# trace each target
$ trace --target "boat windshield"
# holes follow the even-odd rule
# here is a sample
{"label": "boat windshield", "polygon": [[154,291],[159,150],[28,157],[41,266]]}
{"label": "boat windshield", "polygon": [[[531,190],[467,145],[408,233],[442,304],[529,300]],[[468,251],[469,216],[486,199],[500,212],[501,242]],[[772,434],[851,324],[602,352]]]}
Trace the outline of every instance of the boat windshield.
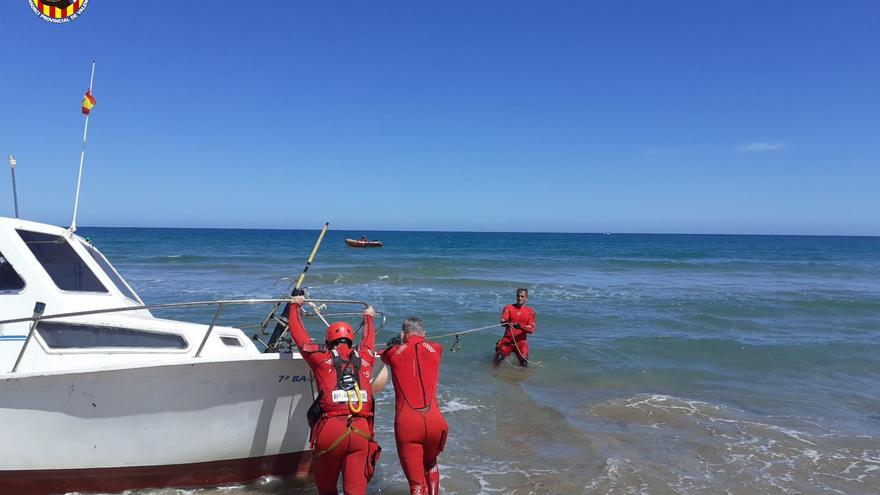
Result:
{"label": "boat windshield", "polygon": [[109,292],[86,264],[77,254],[64,236],[24,230],[16,231],[59,289],[70,291],[93,292]]}
{"label": "boat windshield", "polygon": [[140,299],[122,278],[101,252],[94,246],[90,242],[81,242],[82,245],[107,275],[122,294],[129,299],[139,304],[143,304]]}
{"label": "boat windshield", "polygon": [[3,255],[0,252],[0,293],[20,292],[25,286],[25,282]]}

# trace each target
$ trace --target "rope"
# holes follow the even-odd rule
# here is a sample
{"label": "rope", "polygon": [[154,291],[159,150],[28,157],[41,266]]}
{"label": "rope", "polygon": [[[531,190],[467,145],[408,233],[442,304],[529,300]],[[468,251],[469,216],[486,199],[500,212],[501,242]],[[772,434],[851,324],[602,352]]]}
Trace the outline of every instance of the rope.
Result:
{"label": "rope", "polygon": [[330,324],[328,322],[325,318],[321,313],[321,310],[326,308],[326,305],[323,304],[319,306],[312,302],[307,303],[313,308],[314,308],[315,312],[320,319],[329,327]]}
{"label": "rope", "polygon": [[357,399],[357,407],[353,406],[352,396],[351,391],[347,391],[348,399],[348,405],[350,410],[352,414],[359,414],[363,407],[363,403],[359,387],[357,383],[354,383],[354,389],[355,395]]}
{"label": "rope", "polygon": [[527,363],[528,361],[522,354],[518,346],[518,343],[513,333],[512,327],[508,326],[505,333],[509,332],[511,339],[513,342],[513,347],[516,354],[521,363],[523,362]]}
{"label": "rope", "polygon": [[[504,325],[500,324],[495,324],[456,332],[452,332],[435,336],[428,336],[432,340],[439,340],[448,337],[455,336],[456,338],[455,342],[450,350],[453,352],[456,352],[461,349],[461,343],[460,336],[470,333],[493,328]],[[387,348],[384,345],[380,348]]]}
{"label": "rope", "polygon": [[462,335],[482,330],[484,330],[500,326],[503,324],[499,324],[495,324],[483,327],[476,328],[463,331],[455,332],[444,334],[437,336],[431,336],[432,339],[435,340],[441,339],[446,337]]}

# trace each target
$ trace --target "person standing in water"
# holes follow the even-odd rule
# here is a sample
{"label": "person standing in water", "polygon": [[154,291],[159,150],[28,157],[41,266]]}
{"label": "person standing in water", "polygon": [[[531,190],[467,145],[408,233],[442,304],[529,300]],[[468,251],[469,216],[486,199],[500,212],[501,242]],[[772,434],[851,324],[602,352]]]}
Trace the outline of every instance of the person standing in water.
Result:
{"label": "person standing in water", "polygon": [[409,484],[411,495],[439,495],[440,475],[436,457],[443,451],[448,433],[448,426],[439,408],[436,394],[443,346],[435,342],[426,341],[423,320],[414,316],[403,321],[401,334],[388,342],[388,347],[381,354],[381,359],[390,369],[395,391],[395,419],[394,426],[396,443],[401,465]]}
{"label": "person standing in water", "polygon": [[528,300],[528,288],[518,288],[516,292],[516,302],[504,306],[501,317],[501,324],[505,326],[505,332],[501,339],[496,343],[495,354],[493,362],[497,367],[511,352],[515,352],[520,366],[524,367],[528,366],[529,350],[527,336],[535,332],[535,313],[534,309],[525,305]]}
{"label": "person standing in water", "polygon": [[337,494],[337,479],[342,473],[344,494],[363,495],[372,476],[381,449],[373,438],[373,416],[374,404],[370,376],[375,357],[374,309],[368,306],[363,312],[364,332],[359,346],[353,346],[354,332],[348,322],[335,322],[328,325],[324,346],[312,342],[300,318],[301,309],[305,299],[303,295],[295,295],[291,300],[288,318],[292,337],[299,351],[311,369],[319,392],[307,415],[311,430],[310,441],[313,451],[311,468],[320,495]]}

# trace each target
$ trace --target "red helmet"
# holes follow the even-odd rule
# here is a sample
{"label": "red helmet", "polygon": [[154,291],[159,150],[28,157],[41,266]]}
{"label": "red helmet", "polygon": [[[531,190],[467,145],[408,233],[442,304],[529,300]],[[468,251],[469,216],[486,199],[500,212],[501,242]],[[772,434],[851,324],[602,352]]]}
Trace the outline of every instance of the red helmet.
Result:
{"label": "red helmet", "polygon": [[352,326],[346,322],[341,321],[339,322],[335,322],[329,325],[326,332],[326,340],[329,344],[340,339],[346,339],[353,343],[354,338]]}

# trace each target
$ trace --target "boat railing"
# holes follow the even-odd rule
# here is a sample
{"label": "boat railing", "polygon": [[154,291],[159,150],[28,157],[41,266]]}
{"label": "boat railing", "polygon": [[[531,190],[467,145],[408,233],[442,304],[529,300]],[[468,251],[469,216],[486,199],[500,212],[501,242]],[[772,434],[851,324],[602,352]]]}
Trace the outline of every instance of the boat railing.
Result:
{"label": "boat railing", "polygon": [[[46,304],[42,302],[36,302],[32,316],[4,320],[0,320],[0,326],[14,323],[31,322],[28,334],[11,372],[16,372],[40,321],[103,314],[126,312],[131,311],[196,307],[205,306],[217,306],[209,326],[193,358],[199,358],[225,307],[234,305],[274,304],[272,312],[263,323],[255,326],[262,326],[276,318],[277,307],[290,301],[289,297],[274,299],[241,299],[198,301],[190,302],[127,306],[45,315]],[[305,302],[315,308],[319,305],[338,304],[351,304],[362,305],[366,308],[370,305],[365,301],[322,299],[306,299]],[[323,318],[329,316],[354,316],[362,313],[344,312],[323,314],[316,309],[313,313],[305,313],[304,316],[317,316]],[[376,331],[384,329],[385,319],[384,313],[377,311],[377,315],[381,316],[381,322]],[[255,334],[253,340],[258,340]]]}

